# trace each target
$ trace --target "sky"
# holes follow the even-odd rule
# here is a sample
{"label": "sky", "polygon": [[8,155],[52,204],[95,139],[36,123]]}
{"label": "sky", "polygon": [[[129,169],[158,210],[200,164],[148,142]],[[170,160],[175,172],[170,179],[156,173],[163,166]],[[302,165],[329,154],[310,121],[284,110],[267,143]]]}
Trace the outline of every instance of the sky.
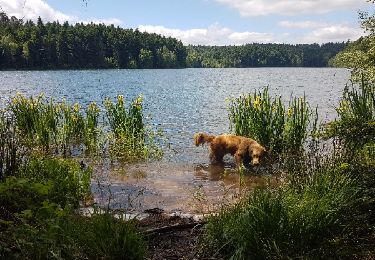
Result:
{"label": "sky", "polygon": [[114,24],[124,28],[137,28],[141,31],[151,32],[174,37],[181,40],[184,44],[203,45],[240,45],[248,43],[288,43],[292,44],[338,42],[357,39],[364,34],[358,22],[358,10],[368,11],[371,15],[375,8],[375,4],[369,3],[365,0],[138,0],[134,1],[126,0],[0,0],[0,8],[7,14],[19,18],[35,20],[40,16],[44,22],[57,20],[61,23],[65,21],[72,23],[82,22],[86,23],[91,22],[97,23]]}

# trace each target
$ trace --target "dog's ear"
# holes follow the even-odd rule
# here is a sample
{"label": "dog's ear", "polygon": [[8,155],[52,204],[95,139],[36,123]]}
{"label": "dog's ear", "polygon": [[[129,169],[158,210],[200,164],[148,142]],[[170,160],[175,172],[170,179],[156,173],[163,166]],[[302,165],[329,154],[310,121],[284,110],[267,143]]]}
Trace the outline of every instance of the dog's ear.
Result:
{"label": "dog's ear", "polygon": [[198,146],[202,143],[202,133],[197,133],[193,135],[195,136],[194,137],[195,145]]}

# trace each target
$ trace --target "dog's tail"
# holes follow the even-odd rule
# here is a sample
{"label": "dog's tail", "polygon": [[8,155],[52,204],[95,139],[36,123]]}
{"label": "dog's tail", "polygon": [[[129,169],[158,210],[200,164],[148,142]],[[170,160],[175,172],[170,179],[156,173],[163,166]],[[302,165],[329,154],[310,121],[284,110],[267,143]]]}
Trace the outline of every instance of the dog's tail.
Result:
{"label": "dog's tail", "polygon": [[215,137],[214,135],[210,135],[205,133],[196,133],[194,136],[195,145],[198,146],[202,144],[203,145],[205,143],[210,143]]}

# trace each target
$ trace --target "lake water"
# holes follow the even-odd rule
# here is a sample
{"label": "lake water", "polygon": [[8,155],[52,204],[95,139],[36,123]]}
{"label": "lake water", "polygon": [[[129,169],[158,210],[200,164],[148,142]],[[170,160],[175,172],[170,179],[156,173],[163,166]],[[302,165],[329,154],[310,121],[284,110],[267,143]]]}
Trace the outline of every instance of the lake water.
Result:
{"label": "lake water", "polygon": [[[201,69],[157,70],[84,70],[62,71],[0,71],[0,85],[1,105],[5,104],[9,98],[19,92],[29,95],[36,95],[42,92],[57,99],[64,98],[69,101],[84,104],[94,101],[101,103],[105,97],[115,97],[120,94],[130,98],[143,94],[146,115],[150,115],[153,126],[163,130],[171,147],[165,151],[165,157],[159,162],[116,167],[117,174],[111,174],[100,182],[93,181],[93,189],[97,193],[96,201],[105,205],[109,193],[113,197],[110,204],[114,207],[128,207],[138,210],[151,207],[160,207],[167,210],[180,209],[186,211],[194,211],[197,207],[196,202],[201,205],[212,200],[223,199],[231,188],[238,189],[238,176],[230,170],[232,165],[228,166],[229,174],[223,174],[223,170],[209,165],[207,147],[194,147],[192,138],[194,133],[202,131],[217,134],[230,132],[225,99],[268,86],[271,94],[284,96],[285,101],[289,100],[290,95],[301,96],[305,94],[307,99],[312,106],[318,105],[320,119],[324,121],[334,118],[336,104],[351,73],[346,69],[326,68],[246,68],[242,69]],[[246,177],[246,182],[250,185],[265,182],[265,178],[255,175]],[[101,196],[98,188],[102,187],[103,193]]]}

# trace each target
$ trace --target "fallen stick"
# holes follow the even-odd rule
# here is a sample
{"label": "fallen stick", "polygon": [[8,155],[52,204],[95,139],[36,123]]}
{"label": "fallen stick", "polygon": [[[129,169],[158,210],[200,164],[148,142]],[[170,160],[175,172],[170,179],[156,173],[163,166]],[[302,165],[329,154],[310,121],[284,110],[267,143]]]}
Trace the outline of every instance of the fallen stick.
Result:
{"label": "fallen stick", "polygon": [[149,229],[143,232],[147,235],[154,233],[165,233],[170,231],[187,229],[190,228],[194,228],[205,225],[207,223],[205,222],[195,222],[191,223],[177,224],[150,229]]}

